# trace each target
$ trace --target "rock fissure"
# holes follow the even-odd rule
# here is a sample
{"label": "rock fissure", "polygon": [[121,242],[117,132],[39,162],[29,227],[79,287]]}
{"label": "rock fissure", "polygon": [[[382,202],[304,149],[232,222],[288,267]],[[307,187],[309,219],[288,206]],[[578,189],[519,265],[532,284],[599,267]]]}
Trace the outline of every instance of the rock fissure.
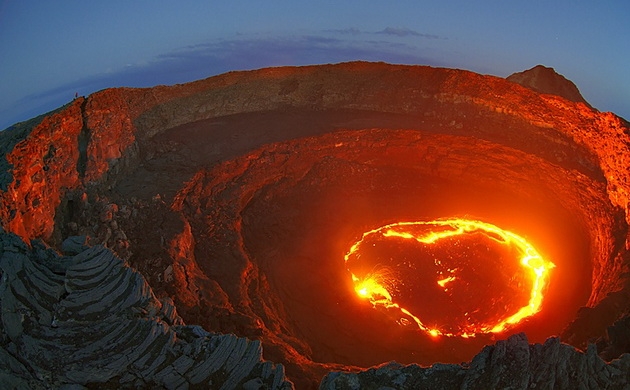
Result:
{"label": "rock fissure", "polygon": [[79,154],[77,161],[77,171],[79,174],[79,178],[82,182],[85,177],[87,167],[88,157],[88,146],[90,142],[90,130],[87,125],[88,121],[86,111],[87,99],[83,99],[81,106],[81,115],[83,124],[77,140],[78,144],[77,147]]}

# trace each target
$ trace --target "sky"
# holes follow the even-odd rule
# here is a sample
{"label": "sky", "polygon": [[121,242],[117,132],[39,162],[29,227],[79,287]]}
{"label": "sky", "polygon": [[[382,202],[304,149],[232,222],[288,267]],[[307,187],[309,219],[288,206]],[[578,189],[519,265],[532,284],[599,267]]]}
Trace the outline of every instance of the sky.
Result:
{"label": "sky", "polygon": [[90,1],[0,0],[0,129],[54,109],[72,100],[76,92],[84,96],[108,87],[144,87],[188,82],[234,70],[245,70],[271,66],[320,64],[360,60],[464,69],[504,77],[540,64],[551,67],[575,83],[587,101],[601,111],[610,111],[630,120],[630,0],[543,0],[409,1],[335,0],[197,1],[127,0]]}

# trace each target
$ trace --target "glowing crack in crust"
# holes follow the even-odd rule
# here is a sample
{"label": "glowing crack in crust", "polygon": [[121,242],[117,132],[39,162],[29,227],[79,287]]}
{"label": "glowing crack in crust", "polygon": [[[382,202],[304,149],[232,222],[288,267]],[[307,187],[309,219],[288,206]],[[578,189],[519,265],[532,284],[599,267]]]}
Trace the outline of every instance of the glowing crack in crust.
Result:
{"label": "glowing crack in crust", "polygon": [[[499,333],[540,311],[548,280],[549,272],[555,265],[547,261],[521,236],[488,223],[474,220],[452,218],[442,220],[393,223],[364,233],[361,239],[354,244],[345,256],[346,269],[350,272],[356,293],[359,298],[368,300],[373,306],[397,310],[409,319],[414,321],[421,330],[434,337],[443,336],[473,337],[478,334]],[[396,288],[398,281],[396,276],[389,267],[383,266],[378,267],[360,277],[351,272],[350,261],[361,262],[361,248],[370,236],[376,235],[380,238],[386,239],[390,238],[406,240],[413,240],[425,245],[430,245],[442,240],[472,233],[480,233],[497,244],[511,246],[520,260],[520,268],[531,281],[531,289],[527,303],[511,314],[507,313],[494,323],[469,324],[464,331],[453,332],[434,326],[428,326],[417,316],[393,300],[392,293]],[[448,291],[450,284],[459,279],[455,274],[458,268],[448,269],[449,276],[442,275],[435,281],[442,291]],[[442,265],[441,260],[435,259],[435,263]],[[410,323],[406,318],[403,322]]]}

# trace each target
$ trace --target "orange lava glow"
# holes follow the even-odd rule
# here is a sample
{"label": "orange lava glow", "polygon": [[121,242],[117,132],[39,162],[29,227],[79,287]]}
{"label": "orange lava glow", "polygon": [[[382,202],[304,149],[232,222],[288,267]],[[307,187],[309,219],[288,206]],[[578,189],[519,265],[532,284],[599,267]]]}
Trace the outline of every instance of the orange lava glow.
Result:
{"label": "orange lava glow", "polygon": [[[399,324],[416,323],[419,329],[434,337],[442,336],[467,338],[482,334],[503,332],[540,311],[549,276],[554,264],[546,260],[523,237],[485,222],[454,218],[442,220],[393,223],[364,233],[359,241],[354,244],[345,256],[346,269],[350,272],[357,296],[368,301],[376,308],[381,307],[399,314]],[[492,296],[495,282],[500,283],[499,296]],[[478,290],[490,290],[490,298],[484,297]],[[443,319],[436,314],[442,310],[450,314]],[[409,306],[410,297],[415,306]],[[426,315],[430,320],[422,320]],[[461,309],[464,313],[455,313]]]}

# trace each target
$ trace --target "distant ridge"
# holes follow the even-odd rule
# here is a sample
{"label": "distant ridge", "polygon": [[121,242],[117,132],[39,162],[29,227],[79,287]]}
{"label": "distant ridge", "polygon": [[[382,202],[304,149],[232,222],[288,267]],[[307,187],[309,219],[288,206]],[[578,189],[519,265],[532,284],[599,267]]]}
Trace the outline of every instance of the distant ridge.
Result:
{"label": "distant ridge", "polygon": [[583,97],[574,83],[555,71],[553,68],[540,65],[536,65],[535,67],[521,72],[514,73],[506,78],[508,80],[516,83],[540,93],[549,94],[553,94],[574,102],[580,102],[592,107]]}

